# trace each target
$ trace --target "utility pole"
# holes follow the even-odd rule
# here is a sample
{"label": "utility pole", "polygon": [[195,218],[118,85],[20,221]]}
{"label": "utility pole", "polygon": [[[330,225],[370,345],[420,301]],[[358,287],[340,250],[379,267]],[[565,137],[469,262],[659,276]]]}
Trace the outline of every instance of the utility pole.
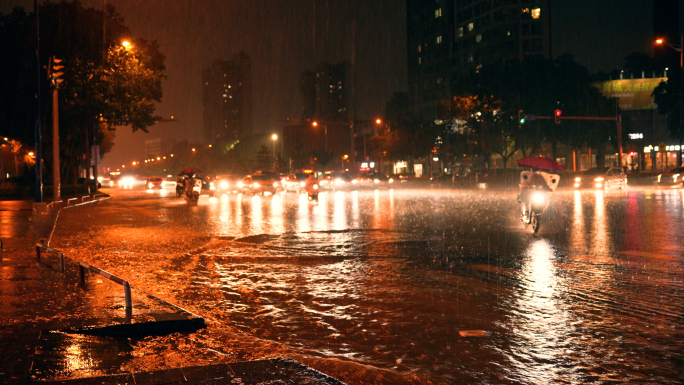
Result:
{"label": "utility pole", "polygon": [[604,117],[588,116],[584,117],[580,116],[562,116],[562,111],[557,109],[554,114],[554,116],[540,116],[529,114],[524,114],[521,109],[519,115],[520,121],[533,121],[539,119],[554,119],[555,124],[560,124],[561,120],[578,120],[601,121],[615,121],[617,125],[618,153],[618,166],[622,167],[622,155],[623,151],[622,140],[622,122],[621,115],[617,115],[614,117]]}
{"label": "utility pole", "polygon": [[35,156],[36,160],[35,167],[35,203],[43,203],[43,196],[42,171],[41,162],[42,164],[41,145],[41,110],[40,106],[41,102],[40,81],[40,50],[39,11],[38,0],[34,0],[35,28],[36,37],[35,42],[36,89],[35,100],[36,104],[35,127]]}

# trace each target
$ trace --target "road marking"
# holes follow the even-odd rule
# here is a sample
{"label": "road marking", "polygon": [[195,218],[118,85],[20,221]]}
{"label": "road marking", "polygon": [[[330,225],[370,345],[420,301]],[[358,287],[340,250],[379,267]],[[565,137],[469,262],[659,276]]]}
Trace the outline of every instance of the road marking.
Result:
{"label": "road marking", "polygon": [[660,247],[661,250],[681,251],[684,251],[684,247],[670,246],[663,246],[665,247]]}
{"label": "road marking", "polygon": [[466,330],[462,331],[459,331],[459,335],[463,337],[482,337],[487,335],[487,332],[483,330]]}
{"label": "road marking", "polygon": [[668,259],[672,258],[672,256],[665,254],[661,254],[646,252],[630,250],[628,251],[621,251],[617,253],[619,254],[633,256],[652,258],[663,259]]}
{"label": "road marking", "polygon": [[513,269],[498,267],[490,265],[484,264],[478,264],[476,265],[470,265],[471,268],[485,271],[498,274],[505,275],[515,275],[517,272],[517,270]]}

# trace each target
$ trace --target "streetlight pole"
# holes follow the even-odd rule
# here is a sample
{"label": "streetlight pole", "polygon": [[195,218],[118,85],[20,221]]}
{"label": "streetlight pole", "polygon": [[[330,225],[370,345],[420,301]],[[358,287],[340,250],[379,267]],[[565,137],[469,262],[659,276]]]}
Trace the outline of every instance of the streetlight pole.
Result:
{"label": "streetlight pole", "polygon": [[272,134],[271,138],[273,141],[273,160],[274,158],[273,165],[273,171],[275,171],[276,167],[277,158],[276,157],[276,142],[278,138],[278,135],[276,134]]}

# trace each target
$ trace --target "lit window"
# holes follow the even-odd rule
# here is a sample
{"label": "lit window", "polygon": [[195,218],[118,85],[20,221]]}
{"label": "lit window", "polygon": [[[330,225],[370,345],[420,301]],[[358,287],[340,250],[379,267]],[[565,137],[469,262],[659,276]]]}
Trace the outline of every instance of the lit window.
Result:
{"label": "lit window", "polygon": [[467,60],[469,63],[474,61],[474,58],[473,53],[469,53],[468,55],[468,59]]}
{"label": "lit window", "polygon": [[482,41],[482,36],[483,35],[480,34],[476,35],[475,40],[478,44],[479,43]]}
{"label": "lit window", "polygon": [[418,64],[421,65],[422,63],[422,59],[420,56],[418,59]]}
{"label": "lit window", "polygon": [[436,40],[436,44],[441,44],[442,42],[442,36],[440,35],[441,36],[437,36]]}
{"label": "lit window", "polygon": [[473,24],[472,22],[468,24],[468,30],[469,32],[473,30],[474,28],[474,22]]}
{"label": "lit window", "polygon": [[541,10],[540,8],[535,8],[531,10],[531,15],[532,19],[538,19],[540,18]]}
{"label": "lit window", "polygon": [[442,16],[442,10],[443,9],[439,8],[435,10],[435,18],[438,18]]}
{"label": "lit window", "polygon": [[422,51],[422,47],[419,43],[418,48],[418,52],[421,52]]}
{"label": "lit window", "polygon": [[458,30],[458,37],[462,37],[464,32],[463,27],[459,27]]}

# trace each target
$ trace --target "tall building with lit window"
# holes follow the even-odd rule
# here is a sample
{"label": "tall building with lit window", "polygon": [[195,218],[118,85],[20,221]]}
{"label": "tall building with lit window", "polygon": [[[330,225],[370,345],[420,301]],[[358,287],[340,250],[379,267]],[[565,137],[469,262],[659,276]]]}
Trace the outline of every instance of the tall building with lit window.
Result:
{"label": "tall building with lit window", "polygon": [[347,77],[350,69],[350,64],[344,61],[334,64],[330,64],[325,62],[321,63],[317,66],[316,71],[306,71],[301,74],[301,90],[303,99],[302,120],[315,119],[330,122],[346,122],[349,118],[349,109],[350,97]]}
{"label": "tall building with lit window", "polygon": [[422,115],[434,115],[439,101],[450,98],[457,86],[456,79],[484,65],[515,60],[522,60],[527,56],[537,56],[550,57],[550,45],[549,0],[407,0],[407,48],[409,95],[412,112]]}
{"label": "tall building with lit window", "polygon": [[253,130],[252,73],[250,57],[243,52],[234,56],[229,60],[216,60],[202,72],[203,90],[203,127],[205,143],[225,148],[235,144],[240,140],[251,135]]}

